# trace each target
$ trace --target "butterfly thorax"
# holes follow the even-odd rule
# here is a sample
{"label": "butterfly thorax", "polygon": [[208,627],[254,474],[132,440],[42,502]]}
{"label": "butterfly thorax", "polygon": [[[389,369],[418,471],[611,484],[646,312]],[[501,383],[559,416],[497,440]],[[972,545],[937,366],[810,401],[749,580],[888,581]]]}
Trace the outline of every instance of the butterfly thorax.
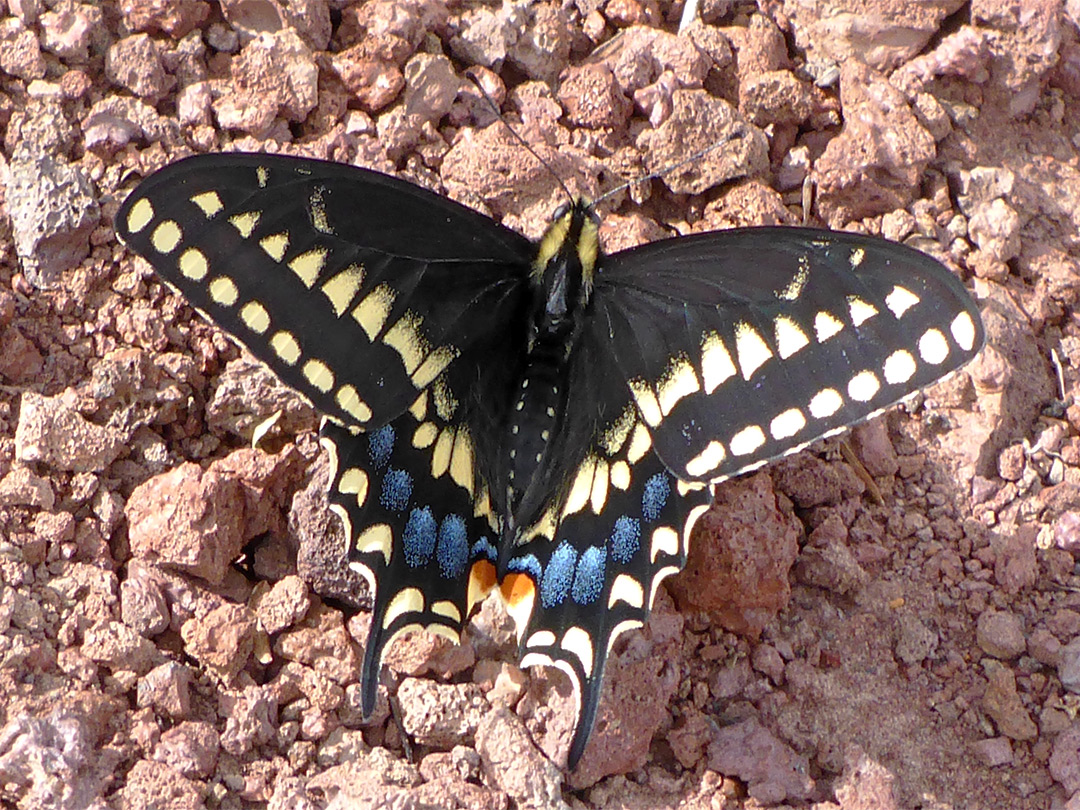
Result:
{"label": "butterfly thorax", "polygon": [[579,200],[560,209],[539,243],[532,273],[534,301],[530,317],[528,348],[507,427],[509,434],[504,445],[507,453],[506,510],[503,521],[504,535],[513,542],[522,529],[539,517],[539,512],[551,496],[551,439],[558,434],[564,408],[569,364],[588,307],[598,250],[597,226],[587,202]]}

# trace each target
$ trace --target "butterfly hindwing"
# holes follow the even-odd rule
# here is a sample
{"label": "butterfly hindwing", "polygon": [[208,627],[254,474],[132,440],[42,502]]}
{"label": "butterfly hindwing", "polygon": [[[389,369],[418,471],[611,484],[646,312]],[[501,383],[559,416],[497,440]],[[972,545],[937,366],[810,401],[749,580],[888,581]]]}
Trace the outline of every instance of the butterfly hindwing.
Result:
{"label": "butterfly hindwing", "polygon": [[532,246],[525,238],[456,203],[386,175],[334,163],[276,156],[226,154],[194,156],[166,167],[141,184],[124,202],[115,221],[119,238],[150,261],[161,276],[325,413],[344,423],[378,427],[402,412],[462,354],[469,354],[475,342],[491,345],[491,322],[509,330],[520,319]]}
{"label": "butterfly hindwing", "polygon": [[601,271],[594,297],[596,319],[652,433],[655,449],[671,472],[684,480],[719,482],[869,417],[968,362],[981,348],[984,338],[978,312],[962,285],[938,263],[911,248],[854,234],[797,228],[752,228],[656,242],[609,257]]}
{"label": "butterfly hindwing", "polygon": [[329,499],[344,525],[350,564],[367,578],[374,599],[371,626],[365,648],[361,678],[362,705],[366,714],[374,708],[380,667],[388,644],[407,631],[422,627],[459,642],[461,629],[473,603],[494,585],[494,560],[498,531],[484,482],[477,473],[473,446],[467,428],[418,417],[417,407],[374,431],[357,433],[328,421],[322,427],[322,441],[333,461]]}

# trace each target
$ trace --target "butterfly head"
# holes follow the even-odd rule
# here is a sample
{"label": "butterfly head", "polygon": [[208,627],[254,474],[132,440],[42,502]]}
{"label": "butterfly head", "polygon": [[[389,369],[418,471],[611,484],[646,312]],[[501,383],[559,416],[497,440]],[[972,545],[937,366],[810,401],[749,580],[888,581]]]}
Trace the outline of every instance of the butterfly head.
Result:
{"label": "butterfly head", "polygon": [[589,300],[599,253],[598,222],[593,206],[581,197],[574,201],[560,206],[540,241],[533,267],[533,278],[544,288],[545,317],[556,324],[569,317]]}

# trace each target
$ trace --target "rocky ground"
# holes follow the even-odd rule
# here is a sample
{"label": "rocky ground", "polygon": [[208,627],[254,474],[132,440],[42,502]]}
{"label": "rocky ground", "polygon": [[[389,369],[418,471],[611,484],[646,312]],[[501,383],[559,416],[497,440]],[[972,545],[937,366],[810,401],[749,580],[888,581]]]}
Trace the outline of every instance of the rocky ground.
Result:
{"label": "rocky ground", "polygon": [[[0,4],[0,170],[4,191],[0,261],[0,805],[20,808],[369,807],[756,808],[1080,809],[1080,407],[1072,403],[1080,377],[1080,49],[1076,0],[703,2],[699,20],[677,35],[681,4],[620,0],[508,5],[408,0],[260,2],[11,0]],[[594,194],[679,161],[741,127],[751,134],[612,201],[601,235],[608,250],[676,233],[799,221],[884,235],[936,255],[967,282],[983,309],[990,344],[976,363],[910,404],[831,442],[721,487],[686,570],[660,597],[651,624],[615,647],[595,737],[576,773],[561,771],[572,716],[567,682],[556,672],[517,669],[506,616],[486,603],[460,648],[422,634],[392,649],[386,698],[368,724],[361,721],[356,681],[367,616],[342,612],[342,599],[364,603],[363,585],[341,563],[339,528],[326,511],[316,415],[192,311],[114,240],[113,218],[125,194],[149,172],[193,151],[268,150],[334,159],[386,170],[455,197],[535,237],[563,196],[549,173],[509,135],[464,76],[469,67],[519,131],[575,192]]]}

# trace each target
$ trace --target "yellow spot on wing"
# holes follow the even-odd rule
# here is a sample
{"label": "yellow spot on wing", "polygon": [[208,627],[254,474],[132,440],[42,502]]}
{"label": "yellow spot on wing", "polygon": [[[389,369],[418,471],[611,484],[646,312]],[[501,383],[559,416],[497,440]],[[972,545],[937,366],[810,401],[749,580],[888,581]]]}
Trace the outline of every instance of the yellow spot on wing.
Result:
{"label": "yellow spot on wing", "polygon": [[525,645],[527,648],[540,647],[552,647],[556,642],[556,636],[551,630],[540,630],[533,633],[529,638]]}
{"label": "yellow spot on wing", "polygon": [[731,356],[722,339],[716,332],[709,332],[703,337],[701,366],[703,375],[704,389],[706,394],[710,394],[722,383],[736,374],[737,370]]}
{"label": "yellow spot on wing", "polygon": [[950,326],[950,331],[960,347],[965,351],[969,351],[974,347],[976,335],[976,331],[974,323],[970,315],[966,312],[962,312],[954,318]]}
{"label": "yellow spot on wing", "polygon": [[785,287],[776,293],[781,300],[794,301],[800,297],[809,279],[809,263],[806,256],[800,256],[796,273]]}
{"label": "yellow spot on wing", "polygon": [[234,227],[242,237],[246,238],[250,237],[260,218],[262,212],[253,211],[232,215],[228,220]]}
{"label": "yellow spot on wing", "polygon": [[652,440],[650,435],[646,428],[640,423],[636,423],[632,435],[630,445],[627,451],[627,460],[632,464],[638,463],[650,449]]}
{"label": "yellow spot on wing", "polygon": [[818,392],[811,400],[809,404],[809,411],[814,418],[821,419],[829,417],[835,414],[843,406],[843,400],[839,392],[832,388],[825,388]]}
{"label": "yellow spot on wing", "polygon": [[384,343],[397,351],[402,360],[406,373],[411,375],[419,366],[426,353],[427,345],[420,331],[422,317],[410,311],[404,314],[395,324],[388,328],[383,338]]}
{"label": "yellow spot on wing", "polygon": [[920,298],[915,294],[906,288],[896,285],[885,298],[885,302],[888,307],[895,317],[899,318],[903,316],[906,311],[920,302]]}
{"label": "yellow spot on wing", "polygon": [[442,346],[429,353],[411,377],[414,386],[419,389],[425,388],[443,372],[458,355],[458,350],[448,346]]}
{"label": "yellow spot on wing", "polygon": [[609,480],[609,467],[607,463],[602,460],[598,459],[596,463],[596,467],[592,487],[590,494],[590,505],[594,514],[598,515],[602,513],[607,499]]}
{"label": "yellow spot on wing", "polygon": [[413,434],[412,443],[413,447],[419,449],[425,449],[433,444],[436,440],[439,434],[438,426],[431,422],[422,422],[416,429]]}
{"label": "yellow spot on wing", "polygon": [[217,277],[211,281],[208,287],[208,291],[212,301],[222,306],[231,306],[235,304],[238,297],[238,290],[235,283],[230,278],[224,277]]}
{"label": "yellow spot on wing", "polygon": [[599,441],[600,446],[608,457],[613,457],[620,451],[636,421],[636,412],[632,406],[627,405],[617,419],[607,426]]}
{"label": "yellow spot on wing", "polygon": [[436,442],[431,458],[431,474],[433,478],[437,479],[447,472],[450,466],[454,441],[454,429],[443,429]]}
{"label": "yellow spot on wing", "polygon": [[200,281],[204,279],[208,272],[208,263],[204,254],[199,250],[195,248],[188,248],[180,255],[178,264],[182,275],[187,278],[194,281]]}
{"label": "yellow spot on wing", "polygon": [[453,481],[468,492],[471,498],[473,494],[474,478],[474,461],[472,444],[467,431],[463,428],[456,433],[450,464],[450,474]]}
{"label": "yellow spot on wing", "polygon": [[809,339],[803,330],[794,320],[787,316],[782,315],[775,318],[775,336],[779,358],[787,359],[809,344]]}
{"label": "yellow spot on wing", "polygon": [[381,553],[388,566],[391,560],[393,533],[389,525],[381,523],[368,526],[358,535],[355,546],[357,553]]}
{"label": "yellow spot on wing", "polygon": [[367,474],[362,470],[358,468],[350,468],[343,472],[338,484],[338,491],[342,494],[347,494],[356,495],[357,507],[362,507],[366,499],[368,490],[369,482]]}
{"label": "yellow spot on wing", "polygon": [[312,359],[305,363],[302,370],[305,377],[312,386],[323,393],[329,392],[335,383],[335,378],[333,372],[323,361]]}
{"label": "yellow spot on wing", "polygon": [[673,528],[666,526],[660,526],[653,531],[651,536],[650,557],[651,562],[655,563],[658,556],[662,553],[672,556],[678,555],[680,549],[678,533]]}
{"label": "yellow spot on wing", "polygon": [[689,476],[696,478],[703,477],[717,468],[726,459],[726,451],[722,443],[714,440],[709,442],[706,448],[697,456],[686,463],[686,471]]}
{"label": "yellow spot on wing", "polygon": [[941,363],[947,358],[949,351],[948,341],[939,329],[929,329],[919,338],[918,349],[923,360],[933,365],[937,365]]}
{"label": "yellow spot on wing", "polygon": [[396,296],[394,290],[386,284],[380,284],[373,289],[358,305],[351,314],[364,330],[368,337],[373,342],[382,329],[387,319]]}
{"label": "yellow spot on wing", "polygon": [[629,386],[640,413],[647,424],[654,427],[661,423],[663,414],[656,396],[650,385],[643,379],[636,378],[629,381]]}
{"label": "yellow spot on wing", "polygon": [[196,195],[190,198],[190,201],[198,207],[203,213],[207,219],[212,218],[223,209],[223,204],[217,192],[210,190]]}
{"label": "yellow spot on wing", "polygon": [[363,423],[367,422],[372,416],[372,411],[362,399],[354,386],[347,384],[340,387],[335,396],[335,400],[339,407],[358,422]]}
{"label": "yellow spot on wing", "polygon": [[282,361],[289,365],[294,365],[298,360],[301,354],[300,347],[296,339],[291,333],[283,331],[277,331],[271,339],[270,344],[274,351]]}
{"label": "yellow spot on wing", "polygon": [[886,360],[883,367],[883,371],[886,382],[890,384],[897,384],[907,382],[915,373],[917,369],[917,364],[912,354],[905,350],[896,350]]}
{"label": "yellow spot on wing", "polygon": [[864,370],[853,376],[848,385],[848,394],[851,399],[858,402],[866,402],[872,399],[876,394],[880,388],[880,383],[874,373],[868,370]]}
{"label": "yellow spot on wing", "polygon": [[770,432],[775,440],[781,440],[796,435],[806,426],[806,418],[799,409],[792,408],[785,411],[774,418],[770,424]]}
{"label": "yellow spot on wing", "polygon": [[441,600],[431,604],[431,613],[442,616],[456,622],[462,622],[462,617],[460,609],[452,602],[448,600]]}
{"label": "yellow spot on wing", "polygon": [[847,296],[850,316],[853,324],[857,327],[861,325],[870,318],[878,314],[877,308],[857,296]]}
{"label": "yellow spot on wing", "polygon": [[750,324],[744,321],[739,321],[735,326],[736,350],[740,369],[745,380],[749,381],[754,372],[773,356],[767,345],[761,336]]}
{"label": "yellow spot on wing", "polygon": [[844,324],[832,314],[826,311],[819,311],[815,317],[814,327],[817,339],[819,343],[823,343],[828,339],[842,331]]}
{"label": "yellow spot on wing", "polygon": [[612,463],[610,469],[610,479],[611,485],[622,491],[626,491],[629,487],[631,482],[631,473],[629,465],[625,461],[619,460]]}
{"label": "yellow spot on wing", "polygon": [[333,235],[333,230],[328,221],[327,213],[324,200],[325,187],[317,186],[313,190],[309,199],[309,206],[308,208],[313,228],[323,233]]}
{"label": "yellow spot on wing", "polygon": [[294,257],[287,265],[308,289],[312,288],[323,268],[329,250],[324,247],[318,247],[304,252]]}
{"label": "yellow spot on wing", "polygon": [[661,412],[666,417],[681,399],[700,390],[700,386],[692,364],[687,357],[676,357],[671,360],[667,370],[657,386],[658,400]]}
{"label": "yellow spot on wing", "polygon": [[176,248],[182,237],[182,233],[178,224],[171,220],[166,220],[158,224],[151,236],[151,243],[155,250],[160,253],[167,254]]}
{"label": "yellow spot on wing", "polygon": [[616,576],[612,584],[607,608],[612,608],[616,602],[621,601],[633,607],[640,608],[644,607],[644,590],[642,584],[628,574],[623,573]]}
{"label": "yellow spot on wing", "polygon": [[268,329],[270,322],[269,314],[265,307],[259,303],[254,301],[250,301],[243,306],[240,311],[240,316],[245,325],[252,331],[258,334],[263,334]]}
{"label": "yellow spot on wing", "polygon": [[349,307],[357,294],[363,282],[364,275],[363,266],[354,263],[350,265],[324,283],[321,288],[323,292],[329,300],[336,316],[340,317]]}
{"label": "yellow spot on wing", "polygon": [[154,218],[154,209],[152,203],[145,197],[138,200],[133,204],[128,213],[127,224],[128,231],[132,233],[139,233]]}
{"label": "yellow spot on wing", "polygon": [[383,618],[383,627],[388,628],[401,616],[411,612],[423,612],[425,604],[425,599],[419,588],[409,587],[401,590],[390,600]]}
{"label": "yellow spot on wing", "polygon": [[594,658],[594,651],[591,638],[585,629],[575,626],[566,630],[560,645],[562,649],[575,655],[580,660],[586,678],[591,677]]}
{"label": "yellow spot on wing", "polygon": [[287,232],[283,232],[262,238],[259,243],[263,250],[273,259],[278,262],[281,262],[287,250],[289,243],[289,236]]}
{"label": "yellow spot on wing", "polygon": [[738,456],[748,455],[752,453],[762,446],[765,442],[766,438],[760,426],[752,425],[743,429],[734,435],[730,441],[730,446],[732,454]]}

